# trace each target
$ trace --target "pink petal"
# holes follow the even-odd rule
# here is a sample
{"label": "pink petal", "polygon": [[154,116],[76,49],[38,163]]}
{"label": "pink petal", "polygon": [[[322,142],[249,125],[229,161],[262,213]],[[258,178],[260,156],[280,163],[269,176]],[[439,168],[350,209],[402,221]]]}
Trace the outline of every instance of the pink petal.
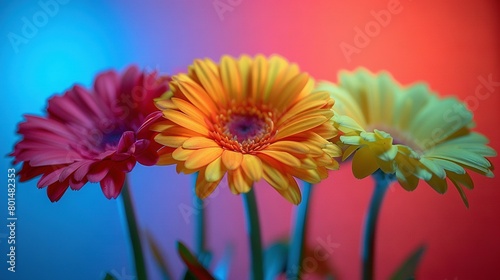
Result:
{"label": "pink petal", "polygon": [[72,176],[69,180],[69,184],[71,189],[74,190],[80,190],[87,182],[87,180],[79,181],[75,181],[73,177]]}
{"label": "pink petal", "polygon": [[82,181],[84,177],[88,174],[90,167],[94,162],[92,161],[87,161],[83,164],[75,171],[74,176],[73,176],[76,181]]}
{"label": "pink petal", "polygon": [[135,141],[135,133],[132,131],[127,131],[123,133],[120,139],[116,150],[117,150],[118,153],[128,153]]}
{"label": "pink petal", "polygon": [[110,172],[106,177],[102,179],[100,183],[102,191],[107,198],[109,199],[118,197],[120,193],[124,183],[126,174],[122,172],[118,172],[114,171],[116,172]]}
{"label": "pink petal", "polygon": [[54,151],[50,153],[33,153],[32,158],[31,156],[30,164],[33,166],[54,165],[63,164],[68,164],[74,162],[74,153],[73,153],[66,151]]}
{"label": "pink petal", "polygon": [[93,120],[87,116],[89,115],[81,111],[81,104],[75,104],[66,94],[65,96],[58,96],[52,97],[49,101],[48,110],[49,117],[55,117],[70,123],[74,123],[89,128],[95,125],[92,121]]}
{"label": "pink petal", "polygon": [[68,186],[67,181],[66,184],[58,182],[57,182],[48,186],[47,190],[47,194],[51,202],[55,202],[59,200],[65,192],[67,190]]}
{"label": "pink petal", "polygon": [[97,101],[101,100],[104,101],[104,104],[97,102],[97,104],[102,106],[102,111],[109,110],[111,106],[116,103],[117,93],[118,89],[117,89],[119,81],[119,75],[114,71],[108,71],[98,75],[95,80],[94,85],[94,90],[96,95]]}
{"label": "pink petal", "polygon": [[100,182],[107,175],[110,170],[111,164],[110,166],[110,161],[102,161],[104,162],[99,162],[91,167],[90,171],[89,172],[86,177],[90,182]]}
{"label": "pink petal", "polygon": [[80,162],[76,162],[64,168],[64,169],[61,173],[59,179],[60,182],[64,181],[70,176],[79,168],[83,165],[87,163],[86,161],[78,161]]}
{"label": "pink petal", "polygon": [[46,173],[43,175],[37,184],[37,188],[41,188],[45,186],[50,185],[56,182],[58,182],[59,177],[63,170],[62,168],[56,169],[54,166],[54,170],[52,172]]}

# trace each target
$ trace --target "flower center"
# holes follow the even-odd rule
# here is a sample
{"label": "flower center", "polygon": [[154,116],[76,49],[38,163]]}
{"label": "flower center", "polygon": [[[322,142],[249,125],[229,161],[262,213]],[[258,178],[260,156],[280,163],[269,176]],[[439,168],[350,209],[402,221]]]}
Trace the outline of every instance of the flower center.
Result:
{"label": "flower center", "polygon": [[104,133],[104,134],[101,141],[101,147],[113,147],[117,145],[119,141],[123,134],[123,130],[121,129],[116,129],[108,133]]}
{"label": "flower center", "polygon": [[226,129],[229,134],[233,135],[237,141],[242,142],[257,138],[265,132],[266,124],[264,120],[255,115],[231,115],[228,123],[226,123]]}
{"label": "flower center", "polygon": [[251,105],[233,106],[231,108],[223,110],[217,115],[214,124],[214,131],[211,133],[215,141],[219,143],[224,148],[237,151],[244,153],[249,153],[263,148],[268,145],[270,140],[275,133],[274,126],[273,115],[271,111]]}

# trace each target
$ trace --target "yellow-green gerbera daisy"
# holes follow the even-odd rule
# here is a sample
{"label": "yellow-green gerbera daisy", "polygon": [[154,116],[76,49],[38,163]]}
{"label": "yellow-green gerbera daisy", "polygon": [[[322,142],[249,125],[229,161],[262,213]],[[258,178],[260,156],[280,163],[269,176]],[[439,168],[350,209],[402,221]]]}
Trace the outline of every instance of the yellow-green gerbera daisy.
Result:
{"label": "yellow-green gerbera daisy", "polygon": [[344,71],[340,72],[338,84],[323,82],[319,84],[316,91],[328,91],[336,102],[333,109],[335,113],[333,118],[335,126],[344,134],[339,138],[344,148],[343,161],[353,154],[352,170],[356,178],[363,178],[380,169],[386,173],[395,173],[397,179],[403,188],[410,191],[416,188],[420,179],[424,180],[439,193],[445,193],[447,189],[447,178],[453,183],[468,207],[468,202],[462,187],[473,189],[473,183],[467,171],[473,171],[493,178],[493,166],[486,157],[496,156],[496,152],[486,145],[489,141],[483,135],[470,131],[474,125],[472,113],[456,98],[440,98],[423,83],[418,83],[404,88],[392,78],[390,74],[383,72],[374,74],[365,69],[359,69],[353,72]]}

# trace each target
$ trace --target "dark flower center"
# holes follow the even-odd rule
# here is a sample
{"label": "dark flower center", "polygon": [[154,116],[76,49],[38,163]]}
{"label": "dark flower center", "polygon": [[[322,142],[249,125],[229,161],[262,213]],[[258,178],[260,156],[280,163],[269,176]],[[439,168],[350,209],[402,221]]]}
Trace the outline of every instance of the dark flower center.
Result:
{"label": "dark flower center", "polygon": [[273,114],[269,111],[250,104],[248,105],[235,105],[228,109],[221,111],[214,120],[214,129],[211,133],[216,141],[223,147],[227,149],[248,153],[259,150],[268,145],[270,140],[275,135]]}
{"label": "dark flower center", "polygon": [[266,125],[265,120],[263,120],[254,115],[233,115],[229,121],[226,125],[226,128],[229,133],[235,137],[238,142],[243,142],[255,138],[259,135],[266,131]]}
{"label": "dark flower center", "polygon": [[110,146],[113,147],[117,145],[118,145],[119,141],[120,140],[122,136],[124,131],[121,129],[116,129],[108,133],[104,133],[102,137],[101,143],[101,147],[106,147]]}

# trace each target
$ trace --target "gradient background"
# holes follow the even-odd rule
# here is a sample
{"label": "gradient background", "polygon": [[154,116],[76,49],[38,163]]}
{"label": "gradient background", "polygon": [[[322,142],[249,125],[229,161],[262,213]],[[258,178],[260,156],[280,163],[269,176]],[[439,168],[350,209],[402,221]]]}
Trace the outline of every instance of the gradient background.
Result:
{"label": "gradient background", "polygon": [[[426,80],[431,88],[444,96],[453,95],[465,101],[474,112],[478,131],[490,138],[492,147],[500,151],[500,134],[498,130],[500,85],[475,95],[480,76],[500,83],[500,6],[498,1],[458,1],[400,0],[401,12],[392,16],[390,22],[373,35],[361,50],[347,58],[338,46],[344,42],[355,46],[356,26],[362,29],[374,19],[372,12],[384,10],[391,1],[360,1],[293,1],[219,0],[234,5],[219,16],[212,0],[106,1],[65,0],[44,22],[43,10],[38,1],[2,1],[0,5],[0,54],[2,85],[0,154],[8,155],[17,139],[15,127],[25,113],[42,114],[49,96],[62,92],[76,82],[90,87],[96,73],[111,68],[122,70],[132,62],[145,69],[157,69],[169,74],[185,69],[195,58],[208,57],[218,60],[222,54],[282,54],[318,79],[336,80],[337,71],[364,66],[374,71],[387,69],[402,83]],[[473,175],[477,189],[467,192],[471,208],[466,210],[455,188],[440,196],[423,182],[414,193],[405,192],[397,183],[388,192],[382,209],[378,240],[377,279],[386,279],[410,251],[420,244],[428,245],[416,279],[493,279],[497,274],[500,255],[500,181]],[[105,198],[96,184],[89,184],[78,192],[68,191],[58,203],[50,203],[44,190],[37,190],[35,181],[17,184],[17,273],[7,272],[6,255],[7,175],[0,189],[0,279],[101,279],[106,271],[112,271],[122,279],[130,279],[134,272],[128,254],[127,240],[120,222],[119,202]],[[328,265],[342,279],[358,279],[361,226],[372,188],[371,180],[354,180],[348,164],[315,188],[309,226],[308,247],[312,250],[319,246],[319,239],[333,241],[337,247],[321,265]],[[176,174],[173,167],[138,167],[131,173],[132,189],[141,226],[157,238],[170,265],[175,279],[179,279],[183,269],[174,249],[176,240],[183,240],[191,247],[194,216],[184,217],[178,209],[190,205],[190,177]],[[221,186],[219,193],[207,199],[208,245],[217,260],[221,258],[225,246],[231,245],[235,251],[231,279],[245,279],[248,268],[248,253],[241,199],[230,194],[227,186]],[[256,189],[260,209],[264,245],[288,236],[292,207],[266,184],[257,184]],[[15,47],[7,37],[10,32],[22,35],[24,17],[30,21],[38,20],[39,26],[26,42]],[[148,267],[152,279],[158,279],[159,274],[148,250]],[[6,173],[11,166],[9,158],[3,156],[0,171]],[[492,161],[499,167],[498,157]]]}

